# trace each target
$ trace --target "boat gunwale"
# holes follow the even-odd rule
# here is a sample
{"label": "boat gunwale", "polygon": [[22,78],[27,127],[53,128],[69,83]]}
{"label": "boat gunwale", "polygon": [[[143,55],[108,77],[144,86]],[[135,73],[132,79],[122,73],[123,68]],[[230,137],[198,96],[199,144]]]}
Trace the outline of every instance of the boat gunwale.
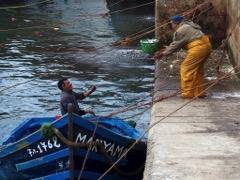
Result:
{"label": "boat gunwale", "polygon": [[[3,158],[23,149],[38,141],[43,138],[40,129],[28,135],[17,141],[0,147],[0,158]],[[110,140],[116,142],[116,140],[118,144],[126,146],[126,143],[128,146],[131,142],[133,143],[137,140],[131,137],[122,135],[111,130],[105,127],[99,126],[100,130],[98,128],[95,133],[107,139],[109,139],[109,133],[111,136]],[[75,121],[74,123],[78,124],[80,126],[84,126],[87,130],[92,131],[94,127],[95,129],[96,123],[95,125],[94,121],[87,120],[75,114],[74,115],[81,119],[81,121]],[[56,128],[58,128],[62,127],[68,122],[65,122],[69,120],[65,117],[69,116],[67,114],[61,117],[61,119],[53,121],[51,124]],[[140,141],[134,149],[138,149],[137,147],[141,145],[146,145],[146,143],[142,141]],[[83,120],[87,122],[88,123],[79,123]],[[103,132],[105,133],[99,132],[102,128],[105,132]],[[104,137],[103,133],[104,134],[106,135]]]}

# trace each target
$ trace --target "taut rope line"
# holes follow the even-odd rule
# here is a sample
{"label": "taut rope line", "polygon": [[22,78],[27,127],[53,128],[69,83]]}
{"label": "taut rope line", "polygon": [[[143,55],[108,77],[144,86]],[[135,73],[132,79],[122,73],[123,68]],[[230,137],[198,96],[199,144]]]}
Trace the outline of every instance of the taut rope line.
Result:
{"label": "taut rope line", "polygon": [[15,9],[23,8],[30,7],[30,6],[42,4],[46,2],[49,2],[51,0],[43,0],[43,1],[35,3],[30,3],[25,5],[13,6],[4,7],[0,7],[0,10]]}
{"label": "taut rope line", "polygon": [[112,7],[118,4],[119,4],[125,0],[119,0],[118,2],[110,4],[108,7]]}
{"label": "taut rope line", "polygon": [[[65,137],[64,136],[58,129],[52,126],[51,127],[51,128],[58,138],[67,146],[75,148],[92,148],[93,146],[97,146],[98,149],[99,147],[100,152],[103,153],[104,157],[109,164],[109,165],[113,165],[114,161],[111,156],[107,153],[104,147],[104,145],[99,142],[93,141],[92,142],[91,144],[83,143],[79,143],[73,142],[69,140]],[[132,172],[127,172],[127,173],[122,170],[117,166],[115,165],[113,169],[119,173],[120,174],[130,176],[136,174],[141,170],[143,169],[143,166],[142,166],[138,169]]]}
{"label": "taut rope line", "polygon": [[[162,118],[151,125],[149,127],[136,142],[132,144],[128,150],[124,152],[121,156],[107,171],[102,174],[103,175],[99,177],[98,180],[101,180],[113,167],[114,166],[131,150],[146,134],[149,130],[159,123],[164,120],[168,117],[170,116],[184,107],[192,102],[198,98],[196,97],[193,98],[187,102],[185,103],[175,110],[167,114],[166,116],[162,117]],[[234,68],[228,73],[224,76],[218,79],[212,84],[204,90],[201,92],[199,93],[201,94],[205,92],[209,89],[216,85],[220,81],[224,79],[229,76],[229,73],[231,76],[231,72],[237,68],[239,68],[240,66],[238,66]]]}
{"label": "taut rope line", "polygon": [[[136,36],[137,37],[132,37],[132,39],[135,39],[140,38],[152,32],[156,29],[159,29],[165,26],[171,22],[170,18],[169,20],[163,22],[165,23],[161,25],[154,29],[141,34]],[[21,83],[18,83],[14,85],[4,88],[0,90],[0,93],[13,87],[15,87],[26,83],[32,81],[36,79],[32,79]],[[95,54],[97,55],[87,58],[86,60],[93,58],[99,55],[100,54]],[[119,47],[121,45],[119,41],[116,42],[114,42],[110,44],[117,43]],[[189,12],[187,12],[190,10],[184,11],[189,13],[184,14],[184,16],[188,16],[187,15],[191,13]],[[108,45],[103,45],[105,46],[98,47],[101,48],[105,47]],[[194,8],[195,9],[199,8],[198,7],[198,6]],[[206,10],[207,11],[212,8],[212,7]],[[76,64],[72,64],[75,65],[79,63],[74,63]],[[113,51],[113,49],[110,51],[109,52]]]}
{"label": "taut rope line", "polygon": [[127,11],[133,9],[135,9],[141,7],[147,6],[152,4],[156,2],[155,1],[151,1],[153,2],[145,3],[140,5],[127,8],[119,10],[113,12],[109,12],[104,15],[110,15],[115,14],[121,12]]}

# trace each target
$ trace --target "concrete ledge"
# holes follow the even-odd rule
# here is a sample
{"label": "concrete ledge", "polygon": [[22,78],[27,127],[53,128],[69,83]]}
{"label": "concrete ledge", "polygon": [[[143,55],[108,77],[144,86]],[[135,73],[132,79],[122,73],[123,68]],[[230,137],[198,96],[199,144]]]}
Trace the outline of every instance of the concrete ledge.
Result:
{"label": "concrete ledge", "polygon": [[[235,180],[239,179],[240,175],[240,126],[239,113],[240,101],[236,100],[229,102],[217,101],[208,99],[206,100],[198,100],[189,104],[172,116],[165,119],[150,130],[149,134],[147,163],[145,169],[144,179],[158,180],[162,179],[171,180],[184,180],[188,179],[211,180],[224,180],[228,179]],[[152,117],[151,124],[159,120],[173,110],[182,105],[183,101],[179,98],[174,98],[162,103],[155,104],[152,110]]]}
{"label": "concrete ledge", "polygon": [[[188,103],[190,101],[177,96],[155,103],[152,109],[150,126],[158,121],[159,123],[150,129],[148,136],[148,142],[147,159],[145,167],[144,176],[144,180],[239,180],[240,178],[240,87],[240,83],[239,79],[232,78],[220,83],[208,92],[209,96],[205,99],[197,99],[192,102]],[[156,77],[154,98],[171,95],[169,94],[176,92],[179,87],[178,83],[177,68],[172,69],[172,72],[168,71],[169,65],[166,61],[156,63],[156,68],[155,77]],[[208,67],[210,74],[214,75],[214,65],[209,65]],[[221,70],[224,72],[231,68],[227,62],[223,66],[227,68]],[[172,74],[172,77],[167,75]]]}

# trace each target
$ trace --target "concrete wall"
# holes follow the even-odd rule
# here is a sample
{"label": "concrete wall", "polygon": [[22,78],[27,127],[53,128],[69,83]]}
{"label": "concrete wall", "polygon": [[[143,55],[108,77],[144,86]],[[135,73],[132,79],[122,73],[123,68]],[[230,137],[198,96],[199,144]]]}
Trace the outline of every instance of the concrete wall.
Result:
{"label": "concrete wall", "polygon": [[[221,34],[222,31],[226,32],[222,39],[223,39],[227,38],[228,42],[228,53],[231,61],[234,67],[239,66],[240,66],[240,0],[211,0],[214,6],[217,13],[217,14],[221,15],[222,18],[216,18],[212,20],[212,22],[216,21],[220,21],[224,22],[220,28],[216,28],[220,25],[219,22],[215,24],[215,30],[216,34]],[[237,71],[240,71],[240,68],[238,68]]]}
{"label": "concrete wall", "polygon": [[228,41],[229,49],[229,54],[234,66],[240,66],[240,0],[226,0],[227,13],[228,21],[228,34],[232,34],[229,39]]}

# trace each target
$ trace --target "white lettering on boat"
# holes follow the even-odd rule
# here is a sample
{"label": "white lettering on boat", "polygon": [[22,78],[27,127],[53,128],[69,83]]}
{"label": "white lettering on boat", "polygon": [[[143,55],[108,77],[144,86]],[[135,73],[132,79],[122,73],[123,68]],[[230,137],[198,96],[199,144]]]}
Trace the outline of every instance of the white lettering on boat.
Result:
{"label": "white lettering on boat", "polygon": [[[88,140],[87,138],[87,134],[83,135],[80,133],[78,133],[78,134],[75,141],[77,143],[84,143],[88,144],[92,142],[101,142],[99,143],[103,144],[104,148],[109,155],[114,156],[120,157],[120,156],[128,149],[123,146],[117,145],[111,142],[107,142],[107,141],[101,139],[97,139],[93,141],[93,139],[91,136]],[[93,146],[91,149],[91,151],[98,152],[98,150],[96,146]]]}
{"label": "white lettering on boat", "polygon": [[113,156],[116,156],[117,153],[119,158],[120,156],[120,155],[123,151],[123,147],[124,149],[123,145],[122,147],[117,146],[114,153],[113,152]]}
{"label": "white lettering on boat", "polygon": [[54,148],[60,148],[61,146],[62,145],[58,143],[57,138],[55,135],[52,139],[49,139],[45,141],[39,142],[36,147],[37,148],[31,148],[27,149],[29,155],[32,157],[37,154],[40,154],[46,152],[51,149]]}
{"label": "white lettering on boat", "polygon": [[[128,149],[123,146],[118,145],[112,142],[111,142],[97,138],[94,141],[92,137],[89,138],[86,134],[83,135],[79,132],[76,138],[75,142],[78,143],[84,143],[89,144],[92,142],[97,142],[101,143],[108,154],[114,157],[119,157]],[[35,147],[36,148],[28,148],[27,151],[31,158],[32,157],[35,155],[40,154],[41,154],[48,151],[52,149],[57,149],[61,147],[61,144],[56,140],[58,140],[56,136],[54,136],[54,137],[45,141],[42,141],[38,143]],[[94,145],[90,150],[93,152],[98,152],[98,149],[96,145]]]}

